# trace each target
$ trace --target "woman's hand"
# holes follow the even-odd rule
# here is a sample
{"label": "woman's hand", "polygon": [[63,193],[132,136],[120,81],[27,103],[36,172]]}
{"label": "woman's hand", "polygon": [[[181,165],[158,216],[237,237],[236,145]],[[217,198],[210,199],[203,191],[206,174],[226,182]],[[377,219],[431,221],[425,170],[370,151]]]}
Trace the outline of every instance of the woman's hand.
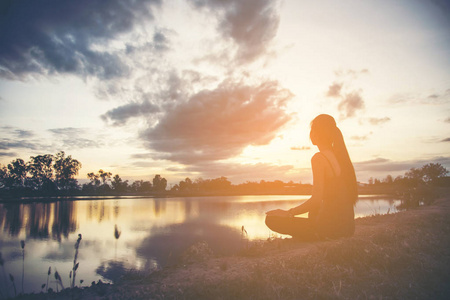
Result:
{"label": "woman's hand", "polygon": [[266,215],[269,216],[288,217],[293,217],[293,215],[289,210],[275,209],[277,210],[273,210],[266,212]]}

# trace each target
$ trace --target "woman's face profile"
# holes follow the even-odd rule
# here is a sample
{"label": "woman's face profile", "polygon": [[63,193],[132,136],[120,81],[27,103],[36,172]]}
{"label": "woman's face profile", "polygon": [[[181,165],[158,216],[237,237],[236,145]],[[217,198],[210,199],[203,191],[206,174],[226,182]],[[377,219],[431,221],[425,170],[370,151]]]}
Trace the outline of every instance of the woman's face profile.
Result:
{"label": "woman's face profile", "polygon": [[310,135],[310,139],[313,145],[317,145],[317,135],[316,131],[311,128]]}

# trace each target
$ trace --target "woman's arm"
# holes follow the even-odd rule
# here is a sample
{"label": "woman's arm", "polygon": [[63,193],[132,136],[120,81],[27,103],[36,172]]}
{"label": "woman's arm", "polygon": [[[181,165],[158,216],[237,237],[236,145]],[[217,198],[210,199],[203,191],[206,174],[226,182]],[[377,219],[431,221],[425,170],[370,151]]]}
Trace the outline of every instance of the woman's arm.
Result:
{"label": "woman's arm", "polygon": [[311,161],[313,176],[313,186],[312,195],[310,199],[298,206],[287,210],[287,213],[293,216],[302,214],[318,208],[321,205],[323,197],[325,180],[325,171],[326,163],[325,159],[321,154],[317,153],[312,157]]}

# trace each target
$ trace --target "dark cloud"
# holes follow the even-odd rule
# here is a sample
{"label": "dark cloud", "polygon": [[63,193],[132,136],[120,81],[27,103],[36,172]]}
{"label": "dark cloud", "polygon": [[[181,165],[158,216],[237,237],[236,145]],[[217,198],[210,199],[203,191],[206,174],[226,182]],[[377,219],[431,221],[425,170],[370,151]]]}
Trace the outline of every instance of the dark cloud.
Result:
{"label": "dark cloud", "polygon": [[360,92],[353,92],[348,94],[342,99],[338,105],[338,110],[340,111],[342,119],[343,118],[347,118],[354,117],[357,111],[363,109],[365,106],[364,101],[359,93]]}
{"label": "dark cloud", "polygon": [[38,144],[24,140],[12,140],[5,138],[4,138],[0,140],[0,150],[8,150],[18,148],[35,150],[41,148]]}
{"label": "dark cloud", "polygon": [[124,125],[130,118],[142,116],[148,116],[159,111],[159,107],[153,104],[148,101],[141,102],[143,103],[138,103],[132,102],[119,107],[113,109],[107,112],[100,117],[105,121],[109,121],[108,120],[112,121],[114,126]]}
{"label": "dark cloud", "polygon": [[121,76],[129,72],[128,67],[114,50],[100,50],[111,41],[130,31],[139,20],[152,20],[151,6],[160,4],[159,0],[136,1],[132,0],[81,0],[75,1],[69,0],[37,1],[13,0],[3,7],[3,12],[0,17],[0,76],[13,79],[25,77],[30,74],[70,73],[85,76],[90,75],[105,79]]}
{"label": "dark cloud", "polygon": [[418,160],[404,161],[393,161],[388,159],[382,158],[377,158],[372,160],[353,163],[356,171],[372,172],[384,172],[384,175],[386,175],[390,172],[405,172],[414,167],[420,167],[426,164],[431,163],[439,163],[445,166],[450,166],[450,157],[436,157],[428,160],[422,159]]}
{"label": "dark cloud", "polygon": [[330,85],[328,91],[326,95],[329,97],[338,97],[342,96],[340,94],[343,84],[342,83],[338,83],[334,82],[331,86]]}
{"label": "dark cloud", "polygon": [[33,137],[34,135],[34,133],[32,131],[16,129],[15,131],[15,135],[16,134],[18,138],[26,138]]}
{"label": "dark cloud", "polygon": [[97,140],[88,139],[81,136],[86,134],[89,132],[85,129],[79,128],[66,127],[68,128],[63,128],[49,129],[48,131],[54,134],[56,142],[62,142],[62,147],[69,149],[95,148],[99,147],[103,144]]}
{"label": "dark cloud", "polygon": [[15,152],[4,152],[0,151],[0,157],[17,157],[18,154]]}
{"label": "dark cloud", "polygon": [[164,115],[155,126],[149,128],[141,133],[141,137],[149,148],[160,152],[159,159],[166,159],[188,164],[204,161],[211,161],[229,158],[239,154],[247,145],[265,145],[275,138],[276,134],[291,118],[284,110],[286,103],[293,95],[287,90],[280,88],[277,82],[266,82],[258,86],[248,86],[237,83],[225,82],[214,90],[203,90],[193,95],[186,101],[175,106]]}
{"label": "dark cloud", "polygon": [[441,141],[443,142],[450,142],[450,138],[446,138]]}
{"label": "dark cloud", "polygon": [[369,123],[373,125],[380,125],[390,121],[391,119],[388,117],[385,117],[381,118],[369,118]]}
{"label": "dark cloud", "polygon": [[219,0],[190,0],[197,8],[205,8],[217,15],[219,19],[218,29],[223,37],[232,39],[238,46],[238,51],[236,56],[236,60],[242,63],[251,62],[266,52],[269,44],[275,36],[278,29],[280,18],[277,5],[279,1],[263,0],[248,0],[244,1],[238,0],[231,0],[227,1]]}

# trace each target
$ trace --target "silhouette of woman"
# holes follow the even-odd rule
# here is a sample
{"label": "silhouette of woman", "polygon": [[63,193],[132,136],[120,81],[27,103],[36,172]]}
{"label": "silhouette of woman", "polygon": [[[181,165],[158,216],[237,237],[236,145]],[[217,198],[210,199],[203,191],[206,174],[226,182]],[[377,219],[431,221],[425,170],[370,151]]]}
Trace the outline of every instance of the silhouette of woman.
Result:
{"label": "silhouette of woman", "polygon": [[[350,236],[354,233],[354,212],[353,207],[358,197],[355,171],[346,148],[342,134],[331,115],[321,114],[314,119],[311,123],[310,137],[312,144],[317,146],[319,150],[311,159],[313,178],[313,189],[311,198],[300,205],[287,210],[278,209],[266,212],[266,225],[272,230],[279,233],[290,235],[296,239],[307,241],[328,238],[336,238]],[[308,218],[295,217],[295,216],[308,212]]]}

